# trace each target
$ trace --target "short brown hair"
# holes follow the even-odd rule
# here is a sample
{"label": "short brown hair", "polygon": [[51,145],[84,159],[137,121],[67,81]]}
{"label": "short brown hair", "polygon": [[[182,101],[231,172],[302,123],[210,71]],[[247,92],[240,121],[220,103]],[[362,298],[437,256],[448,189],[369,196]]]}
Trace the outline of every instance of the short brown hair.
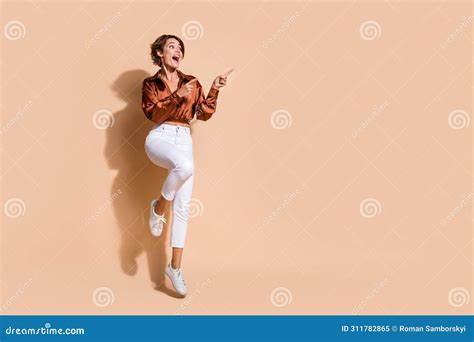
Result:
{"label": "short brown hair", "polygon": [[154,64],[159,66],[162,67],[162,63],[161,58],[157,53],[157,51],[163,52],[163,49],[168,39],[172,38],[176,39],[179,43],[181,47],[183,57],[184,57],[185,49],[183,41],[178,37],[174,35],[168,34],[164,34],[159,37],[150,45],[151,51],[151,58]]}

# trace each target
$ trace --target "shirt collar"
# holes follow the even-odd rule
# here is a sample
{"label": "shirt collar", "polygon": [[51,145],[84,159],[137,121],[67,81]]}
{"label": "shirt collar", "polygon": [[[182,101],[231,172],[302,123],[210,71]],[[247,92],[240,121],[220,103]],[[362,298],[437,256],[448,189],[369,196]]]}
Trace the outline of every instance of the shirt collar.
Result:
{"label": "shirt collar", "polygon": [[[180,79],[182,78],[186,80],[190,80],[194,78],[193,76],[185,74],[178,69],[176,70],[178,75],[178,76]],[[163,82],[164,82],[160,75],[160,71],[161,73],[163,69],[161,68],[149,79],[152,80],[158,79],[160,80]]]}

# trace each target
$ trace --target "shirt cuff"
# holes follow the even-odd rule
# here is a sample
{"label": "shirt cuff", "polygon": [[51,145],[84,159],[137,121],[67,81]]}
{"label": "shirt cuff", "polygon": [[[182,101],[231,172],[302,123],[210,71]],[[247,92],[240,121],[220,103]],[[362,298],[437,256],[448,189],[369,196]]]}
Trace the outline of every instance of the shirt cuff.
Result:
{"label": "shirt cuff", "polygon": [[218,93],[219,93],[219,89],[215,88],[216,87],[211,86],[209,93],[209,96],[217,97]]}

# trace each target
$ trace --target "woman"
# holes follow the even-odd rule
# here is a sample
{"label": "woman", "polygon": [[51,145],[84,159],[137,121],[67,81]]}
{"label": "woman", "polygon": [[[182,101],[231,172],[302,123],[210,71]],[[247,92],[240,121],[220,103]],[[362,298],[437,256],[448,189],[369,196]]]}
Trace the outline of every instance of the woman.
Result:
{"label": "woman", "polygon": [[152,162],[161,167],[168,169],[169,173],[162,187],[161,197],[151,200],[149,224],[152,235],[160,236],[166,222],[165,211],[170,204],[173,209],[173,216],[170,243],[172,250],[172,260],[166,265],[165,273],[170,279],[176,291],[183,296],[188,293],[181,268],[181,262],[188,222],[188,205],[192,195],[194,166],[193,157],[193,144],[190,132],[190,123],[193,118],[205,121],[211,118],[215,112],[219,89],[226,84],[227,77],[233,69],[215,78],[207,96],[205,98],[203,87],[194,76],[184,74],[178,69],[185,52],[184,43],[180,38],[174,35],[161,35],[151,46],[151,55],[153,63],[160,67],[157,73],[143,81],[142,96],[142,109],[148,119],[156,123],[147,136],[145,143],[145,151]]}

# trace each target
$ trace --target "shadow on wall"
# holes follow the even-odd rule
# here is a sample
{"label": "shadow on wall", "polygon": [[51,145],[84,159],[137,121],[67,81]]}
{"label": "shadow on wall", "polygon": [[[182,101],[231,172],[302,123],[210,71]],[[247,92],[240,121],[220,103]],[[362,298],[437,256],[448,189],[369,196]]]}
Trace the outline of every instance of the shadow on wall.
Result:
{"label": "shadow on wall", "polygon": [[[144,144],[146,136],[153,125],[145,116],[141,109],[141,98],[142,80],[150,75],[145,70],[132,70],[124,73],[117,78],[112,87],[118,97],[126,103],[126,107],[118,112],[113,113],[114,124],[106,130],[107,136],[106,145],[104,153],[110,168],[117,171],[111,187],[111,197],[117,196],[117,191],[121,189],[120,198],[111,202],[118,225],[120,237],[120,245],[118,250],[122,271],[133,277],[138,271],[137,257],[142,253],[146,254],[151,282],[154,288],[171,296],[177,297],[176,293],[165,286],[164,270],[167,262],[166,251],[169,231],[166,224],[162,235],[158,238],[151,235],[148,227],[149,209],[150,201],[158,196],[168,171],[153,164],[148,158],[144,149]],[[166,219],[171,222],[169,216],[169,211]]]}

